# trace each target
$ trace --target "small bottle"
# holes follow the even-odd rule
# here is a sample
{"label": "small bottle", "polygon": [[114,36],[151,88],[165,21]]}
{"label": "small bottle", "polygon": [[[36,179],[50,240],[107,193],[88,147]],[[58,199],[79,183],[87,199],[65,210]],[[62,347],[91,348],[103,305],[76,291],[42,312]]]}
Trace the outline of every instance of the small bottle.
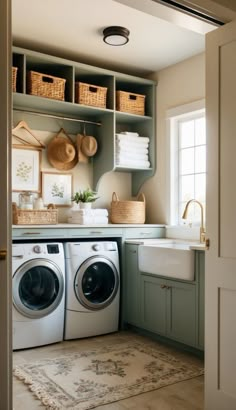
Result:
{"label": "small bottle", "polygon": [[32,192],[28,192],[24,191],[26,192],[21,192],[19,195],[19,205],[20,209],[24,209],[28,210],[33,209],[33,199],[34,197]]}
{"label": "small bottle", "polygon": [[34,201],[34,209],[36,210],[40,210],[44,209],[43,199],[40,197],[38,199],[37,197]]}

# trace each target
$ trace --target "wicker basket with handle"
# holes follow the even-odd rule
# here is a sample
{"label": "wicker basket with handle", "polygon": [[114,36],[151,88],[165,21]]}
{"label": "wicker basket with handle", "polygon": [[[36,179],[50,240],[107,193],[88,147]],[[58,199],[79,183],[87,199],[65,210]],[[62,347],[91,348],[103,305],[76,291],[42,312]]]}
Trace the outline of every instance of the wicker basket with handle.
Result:
{"label": "wicker basket with handle", "polygon": [[140,115],[145,115],[145,95],[138,94],[126,92],[124,91],[117,91],[116,94],[116,107],[117,111],[125,112]]}
{"label": "wicker basket with handle", "polygon": [[57,224],[58,222],[58,209],[56,209],[55,205],[51,204],[48,205],[47,209],[43,210],[32,210],[18,209],[18,208],[15,202],[12,203],[13,220],[13,224],[16,225],[46,225]]}
{"label": "wicker basket with handle", "polygon": [[33,95],[64,101],[65,97],[65,87],[66,79],[61,78],[50,75],[40,73],[33,71],[27,71],[27,93]]}
{"label": "wicker basket with handle", "polygon": [[113,191],[111,204],[110,217],[111,223],[115,223],[120,224],[120,223],[135,224],[141,224],[145,223],[145,197],[143,193],[140,193],[137,198],[137,201],[119,201],[117,194]]}
{"label": "wicker basket with handle", "polygon": [[106,108],[107,87],[102,87],[80,82],[76,82],[75,85],[75,102],[81,104],[94,106],[102,108]]}

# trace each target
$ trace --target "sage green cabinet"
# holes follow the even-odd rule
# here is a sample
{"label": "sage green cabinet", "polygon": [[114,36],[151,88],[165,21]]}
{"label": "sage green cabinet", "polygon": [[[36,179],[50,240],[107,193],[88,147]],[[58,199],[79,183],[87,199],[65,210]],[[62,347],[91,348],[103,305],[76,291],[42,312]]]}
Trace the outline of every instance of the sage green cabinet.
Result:
{"label": "sage green cabinet", "polygon": [[154,276],[150,276],[149,274],[141,273],[141,313],[142,327],[148,330],[178,341],[190,346],[196,346],[196,286],[193,284],[186,283],[179,281],[173,281]]}
{"label": "sage green cabinet", "polygon": [[204,349],[204,274],[205,256],[204,251],[195,251],[195,280],[191,282],[170,279],[139,271],[138,264],[138,244],[126,243],[125,248],[124,279],[124,294],[123,298],[124,308],[124,323],[130,324],[184,344],[202,350]]}
{"label": "sage green cabinet", "polygon": [[140,327],[141,326],[140,313],[140,299],[139,295],[140,291],[140,274],[138,268],[138,245],[126,244],[125,247],[125,266],[124,289],[124,321],[133,325]]}

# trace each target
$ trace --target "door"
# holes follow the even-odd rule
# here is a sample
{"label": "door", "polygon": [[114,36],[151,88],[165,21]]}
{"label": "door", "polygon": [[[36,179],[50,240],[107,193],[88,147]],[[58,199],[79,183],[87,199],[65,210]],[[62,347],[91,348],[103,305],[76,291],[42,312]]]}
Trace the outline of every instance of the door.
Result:
{"label": "door", "polygon": [[236,309],[236,242],[235,238],[236,226],[236,191],[235,187],[236,169],[236,31],[236,20],[219,29],[207,35],[206,48],[206,107],[208,150],[207,213],[207,235],[210,239],[210,247],[206,255],[205,307],[206,311],[205,340],[206,364],[206,382],[205,401],[207,410],[236,410],[236,331],[235,317]]}
{"label": "door", "polygon": [[110,305],[114,299],[119,289],[119,274],[114,264],[110,260],[105,257],[95,257],[97,256],[86,259],[85,261],[80,267],[76,274],[74,286],[75,286],[75,293],[78,300],[83,306],[89,310],[100,310]]}
{"label": "door", "polygon": [[10,158],[11,142],[10,138],[11,122],[11,23],[11,3],[6,0],[1,0],[0,7],[0,17],[1,21],[0,28],[0,115],[0,190],[1,194],[0,207],[0,321],[1,325],[0,338],[0,410],[10,410],[12,407],[12,393],[11,388],[12,384],[11,359],[11,329],[12,325],[11,316],[11,208],[9,207],[11,191],[10,184]]}
{"label": "door", "polygon": [[40,318],[46,316],[55,311],[62,299],[64,291],[64,280],[62,272],[56,264],[49,260],[35,259],[26,262],[20,266],[14,274],[12,283],[13,303],[15,308],[24,316],[31,318]]}

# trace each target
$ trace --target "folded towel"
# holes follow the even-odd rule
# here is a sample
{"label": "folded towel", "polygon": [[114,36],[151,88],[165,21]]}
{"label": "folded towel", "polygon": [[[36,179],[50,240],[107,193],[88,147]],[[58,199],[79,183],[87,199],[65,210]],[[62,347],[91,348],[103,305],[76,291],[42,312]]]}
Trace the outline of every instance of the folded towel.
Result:
{"label": "folded towel", "polygon": [[133,151],[129,152],[120,150],[121,151],[117,151],[116,156],[117,159],[126,159],[137,160],[148,161],[148,154],[139,153],[131,152]]}
{"label": "folded towel", "polygon": [[145,161],[137,160],[138,161],[129,160],[123,159],[125,160],[118,160],[116,161],[116,165],[128,167],[139,168],[150,168],[150,163],[149,161]]}
{"label": "folded towel", "polygon": [[83,225],[96,224],[108,224],[108,217],[98,217],[100,216],[94,217],[89,216],[73,217],[73,216],[68,218],[68,222],[71,223],[79,224]]}
{"label": "folded towel", "polygon": [[135,132],[123,131],[125,132],[121,132],[121,134],[134,136],[138,136],[140,135],[136,132]]}
{"label": "folded towel", "polygon": [[106,209],[97,209],[99,208],[91,209],[74,209],[72,208],[71,210],[73,218],[74,217],[80,216],[78,217],[89,216],[93,217],[100,216],[104,217],[108,216],[108,210]]}
{"label": "folded towel", "polygon": [[145,137],[139,136],[129,135],[117,133],[116,135],[116,139],[124,141],[130,141],[138,143],[143,142],[149,142],[149,137]]}
{"label": "folded towel", "polygon": [[148,142],[141,142],[135,143],[137,142],[121,141],[116,141],[117,146],[121,148],[132,149],[134,148],[138,150],[138,149],[141,150],[147,148],[148,148],[149,144]]}
{"label": "folded towel", "polygon": [[116,153],[122,153],[126,154],[130,153],[136,155],[147,155],[148,153],[148,148],[132,147],[120,147],[120,145],[117,145],[116,148]]}

